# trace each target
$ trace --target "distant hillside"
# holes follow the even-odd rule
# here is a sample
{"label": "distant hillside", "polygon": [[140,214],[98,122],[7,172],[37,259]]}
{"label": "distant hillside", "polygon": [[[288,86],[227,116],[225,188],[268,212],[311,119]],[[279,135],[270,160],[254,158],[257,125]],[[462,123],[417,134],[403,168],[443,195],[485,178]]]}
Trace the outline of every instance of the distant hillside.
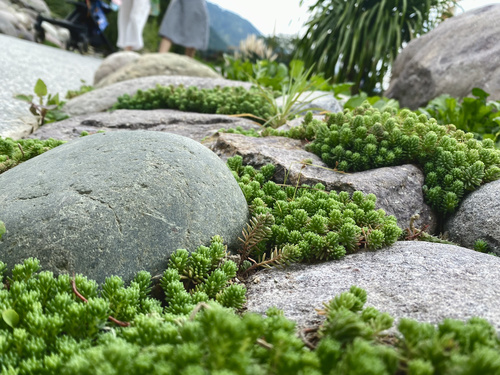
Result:
{"label": "distant hillside", "polygon": [[210,28],[216,32],[217,36],[225,42],[228,47],[238,47],[241,40],[246,39],[248,35],[254,34],[260,36],[261,34],[249,21],[241,17],[236,14],[222,8],[217,5],[207,2],[207,6],[210,20]]}

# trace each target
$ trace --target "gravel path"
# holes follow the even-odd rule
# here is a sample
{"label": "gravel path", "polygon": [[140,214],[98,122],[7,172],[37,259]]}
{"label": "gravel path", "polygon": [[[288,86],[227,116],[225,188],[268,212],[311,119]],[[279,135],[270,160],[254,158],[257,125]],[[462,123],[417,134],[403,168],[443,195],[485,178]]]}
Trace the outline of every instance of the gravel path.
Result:
{"label": "gravel path", "polygon": [[16,94],[32,94],[35,83],[40,78],[47,84],[48,93],[53,94],[59,93],[59,97],[63,98],[68,90],[78,90],[82,84],[81,79],[87,84],[92,84],[94,74],[103,59],[90,56],[83,56],[77,53],[46,46],[0,34],[0,136],[5,136],[23,121],[23,117],[30,119],[33,117],[29,111],[29,105],[25,102],[12,98]]}

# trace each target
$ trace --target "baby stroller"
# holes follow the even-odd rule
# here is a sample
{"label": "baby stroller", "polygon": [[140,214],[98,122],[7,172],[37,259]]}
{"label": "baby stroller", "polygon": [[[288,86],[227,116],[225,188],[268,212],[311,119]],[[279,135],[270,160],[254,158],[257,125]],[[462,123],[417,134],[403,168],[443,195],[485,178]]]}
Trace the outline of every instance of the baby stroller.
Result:
{"label": "baby stroller", "polygon": [[70,37],[66,44],[66,50],[77,50],[82,54],[88,52],[89,45],[99,50],[110,53],[115,52],[114,48],[103,33],[108,24],[106,16],[111,10],[109,5],[99,0],[95,0],[75,1],[67,0],[67,2],[75,6],[75,10],[70,13],[64,20],[59,20],[45,17],[39,14],[35,24],[35,41],[40,43],[45,40],[45,31],[41,25],[43,21],[68,29],[70,33]]}

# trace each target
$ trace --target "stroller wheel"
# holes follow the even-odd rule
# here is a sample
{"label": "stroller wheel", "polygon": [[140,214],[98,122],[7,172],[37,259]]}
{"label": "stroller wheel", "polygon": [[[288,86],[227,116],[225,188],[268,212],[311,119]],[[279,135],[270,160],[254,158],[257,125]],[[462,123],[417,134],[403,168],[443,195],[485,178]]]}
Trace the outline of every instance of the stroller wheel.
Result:
{"label": "stroller wheel", "polygon": [[34,35],[34,39],[36,43],[43,43],[45,40],[45,33],[44,29],[40,27],[36,29]]}
{"label": "stroller wheel", "polygon": [[86,35],[81,34],[76,46],[81,55],[88,52],[89,45],[89,41]]}

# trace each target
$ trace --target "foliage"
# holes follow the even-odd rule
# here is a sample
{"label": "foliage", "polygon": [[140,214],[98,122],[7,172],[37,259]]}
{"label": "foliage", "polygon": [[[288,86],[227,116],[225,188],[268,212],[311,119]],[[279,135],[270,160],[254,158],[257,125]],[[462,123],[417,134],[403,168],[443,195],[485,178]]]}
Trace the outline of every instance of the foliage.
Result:
{"label": "foliage", "polygon": [[475,88],[471,91],[474,98],[470,97],[463,98],[462,102],[446,94],[438,97],[429,102],[425,108],[419,108],[419,112],[436,119],[438,123],[443,125],[450,124],[454,124],[457,128],[466,132],[471,132],[479,139],[492,139],[500,147],[500,101],[486,101],[489,94],[479,88]]}
{"label": "foliage", "polygon": [[[222,68],[222,73],[225,78],[234,80],[255,82],[264,87],[280,92],[290,84],[292,80],[296,78],[299,71],[303,73],[304,65],[303,61],[297,59],[290,61],[288,66],[283,63],[272,61],[266,59],[258,60],[254,63],[248,60],[241,60],[229,55],[224,55],[225,64]],[[334,92],[335,95],[342,94],[347,94],[352,84],[348,83],[333,85],[324,76],[322,72],[315,74],[310,74],[307,78],[308,82],[313,90],[328,91]]]}
{"label": "foliage", "polygon": [[255,94],[254,88],[249,91],[241,87],[229,87],[209,89],[199,89],[195,87],[186,88],[181,85],[176,87],[172,85],[167,87],[158,85],[155,88],[144,91],[140,90],[132,97],[126,94],[118,98],[118,102],[113,106],[112,110],[121,109],[140,109],[145,110],[163,108],[178,109],[182,111],[205,113],[230,114],[248,114],[252,118],[263,119],[270,118],[271,108],[262,98]]}
{"label": "foliage", "polygon": [[11,168],[12,168],[21,163],[45,152],[64,143],[64,141],[55,140],[51,138],[47,140],[29,139],[14,140],[10,138],[5,138],[0,137],[0,174]]}
{"label": "foliage", "polygon": [[5,224],[1,221],[0,222],[0,240],[4,234],[5,234],[6,230]]}
{"label": "foliage", "polygon": [[474,246],[474,250],[479,252],[486,253],[488,252],[489,246],[487,242],[483,240],[479,239],[475,241]]}
{"label": "foliage", "polygon": [[347,253],[355,252],[361,247],[372,249],[377,249],[395,242],[403,231],[398,227],[394,216],[387,216],[383,210],[375,210],[376,197],[372,194],[365,195],[358,191],[350,195],[346,192],[326,192],[320,183],[312,187],[306,185],[298,186],[279,185],[269,180],[273,176],[275,168],[271,163],[257,171],[252,166],[243,166],[241,156],[229,158],[227,163],[238,183],[250,207],[253,220],[243,234],[242,264],[247,257],[254,259],[254,264],[246,263],[248,267],[285,264],[290,261],[306,261],[341,258]]}
{"label": "foliage", "polygon": [[243,129],[240,125],[235,128],[231,128],[227,129],[223,128],[219,129],[219,132],[223,133],[240,134],[247,136],[256,137],[260,137],[260,136],[259,132],[252,128],[248,130]]}
{"label": "foliage", "polygon": [[382,112],[366,103],[352,111],[346,110],[342,113],[330,114],[326,116],[326,122],[312,121],[312,116],[306,116],[306,121],[299,127],[277,134],[300,138],[315,139],[305,148],[321,157],[326,164],[341,171],[360,171],[382,167],[413,163],[421,166],[426,176],[423,188],[425,198],[432,208],[443,214],[454,212],[465,194],[476,189],[483,184],[500,178],[500,150],[495,149],[492,139],[481,141],[474,139],[474,134],[455,129],[454,125],[443,126],[423,114],[418,115],[406,109],[397,113],[394,108],[388,107]]}
{"label": "foliage", "polygon": [[272,114],[263,125],[265,126],[270,125],[273,129],[285,124],[288,120],[311,109],[307,106],[313,101],[308,99],[312,93],[307,94],[305,93],[313,89],[314,83],[308,80],[311,70],[304,71],[303,63],[299,61],[294,61],[291,65],[292,69],[290,72],[290,79],[287,85],[282,85],[281,101],[276,100],[274,92],[269,90],[254,80],[251,81],[258,87],[258,95],[264,99],[272,109]]}
{"label": "foliage", "polygon": [[412,39],[429,31],[441,20],[441,16],[449,6],[455,5],[457,1],[443,0],[416,0],[396,1],[392,0],[372,1],[319,0],[309,6],[310,19],[306,22],[307,31],[297,46],[297,58],[303,59],[307,67],[315,66],[315,71],[322,72],[327,76],[334,77],[334,82],[355,82],[353,94],[361,90],[370,93],[380,90],[383,79],[402,46]]}
{"label": "foliage", "polygon": [[[303,335],[305,341],[297,337],[295,324],[284,317],[282,312],[274,308],[267,310],[267,317],[252,313],[240,315],[214,301],[201,302],[192,307],[188,314],[165,311],[159,301],[149,297],[151,278],[147,272],[139,272],[128,288],[124,287],[122,279],[109,277],[101,288],[93,281],[78,274],[74,279],[75,289],[68,275],[53,276],[51,272],[39,272],[38,260],[28,259],[21,265],[16,265],[0,291],[0,368],[4,374],[61,374],[65,375],[152,374],[312,374],[380,375],[397,374],[500,374],[500,342],[493,327],[484,320],[476,318],[463,322],[448,319],[435,326],[403,318],[398,326],[400,334],[391,337],[384,332],[393,325],[393,317],[366,306],[367,292],[355,286],[326,303],[319,313],[326,316],[324,324],[318,328],[313,344]],[[171,270],[189,269],[189,261],[181,254],[169,267],[164,276]],[[121,314],[130,319],[130,325],[117,325],[107,317]],[[217,245],[211,255],[203,251],[209,258],[219,259],[222,249]],[[0,275],[5,273],[6,265],[0,262]],[[77,293],[85,295],[87,302],[78,297]],[[224,263],[214,270],[225,268]]]}
{"label": "foliage", "polygon": [[33,95],[27,95],[21,94],[15,95],[15,98],[21,100],[28,102],[30,105],[30,112],[37,117],[39,121],[39,125],[43,125],[43,124],[62,120],[68,118],[68,115],[61,111],[64,101],[59,100],[59,94],[54,95],[48,94],[46,84],[39,78],[34,87],[34,92],[38,99],[38,103],[35,104]]}
{"label": "foliage", "polygon": [[81,80],[82,85],[81,86],[78,90],[68,90],[66,96],[67,99],[71,99],[75,97],[79,96],[88,92],[92,91],[95,88],[91,85],[87,85],[85,82],[85,80]]}

